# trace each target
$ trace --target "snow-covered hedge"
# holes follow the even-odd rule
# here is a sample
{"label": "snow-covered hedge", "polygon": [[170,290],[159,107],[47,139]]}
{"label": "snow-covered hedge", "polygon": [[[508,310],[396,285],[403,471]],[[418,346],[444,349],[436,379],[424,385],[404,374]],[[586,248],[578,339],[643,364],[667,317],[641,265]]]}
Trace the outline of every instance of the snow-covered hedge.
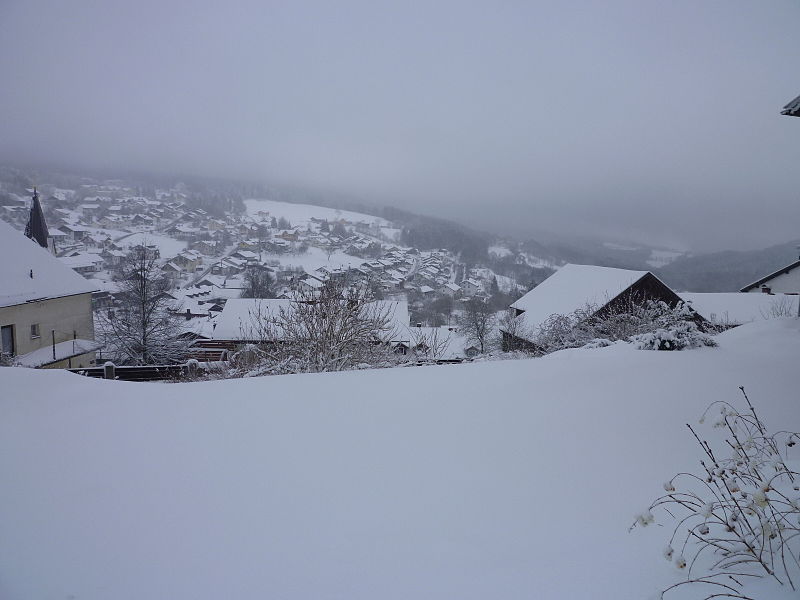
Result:
{"label": "snow-covered hedge", "polygon": [[662,350],[670,351],[707,346],[712,347],[718,345],[711,336],[699,330],[695,323],[687,321],[678,323],[666,328],[659,328],[652,332],[632,336],[628,339],[639,349],[646,350]]}
{"label": "snow-covered hedge", "polygon": [[568,315],[553,314],[539,328],[534,342],[542,355],[559,350],[578,347],[597,348],[619,341],[634,343],[638,349],[663,350],[677,350],[705,346],[716,346],[714,339],[700,330],[694,320],[697,315],[684,302],[673,308],[661,301],[650,301],[640,304],[632,303],[613,312],[598,312],[597,307],[589,305]]}

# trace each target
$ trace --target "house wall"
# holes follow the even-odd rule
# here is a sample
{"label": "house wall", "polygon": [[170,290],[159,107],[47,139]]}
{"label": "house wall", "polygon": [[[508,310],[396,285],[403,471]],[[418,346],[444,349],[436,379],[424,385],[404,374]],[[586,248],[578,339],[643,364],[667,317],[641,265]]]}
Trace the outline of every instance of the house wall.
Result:
{"label": "house wall", "polygon": [[[765,283],[771,290],[772,293],[800,293],[800,268],[795,268],[787,273],[783,272]],[[749,293],[762,293],[760,285],[747,291]]]}
{"label": "house wall", "polygon": [[[27,303],[0,308],[0,326],[14,325],[15,350],[17,355],[25,354],[41,348],[51,346],[53,340],[51,331],[55,329],[55,342],[58,343],[73,339],[73,330],[79,339],[94,340],[94,333],[91,298],[91,293],[82,294]],[[31,338],[30,331],[31,325],[39,323],[40,338]],[[89,362],[84,362],[83,366],[89,366]],[[72,363],[77,366],[75,358]]]}

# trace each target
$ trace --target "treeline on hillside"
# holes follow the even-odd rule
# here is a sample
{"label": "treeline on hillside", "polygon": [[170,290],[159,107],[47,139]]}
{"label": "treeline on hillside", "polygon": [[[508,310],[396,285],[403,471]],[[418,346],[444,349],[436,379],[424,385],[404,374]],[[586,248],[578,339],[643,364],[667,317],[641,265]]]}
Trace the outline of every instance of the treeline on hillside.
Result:
{"label": "treeline on hillside", "polygon": [[542,282],[548,277],[553,274],[554,269],[543,267],[535,267],[530,265],[523,261],[518,260],[517,255],[510,254],[500,257],[494,255],[490,255],[486,265],[495,273],[514,279],[524,290],[529,290]]}
{"label": "treeline on hillside", "polygon": [[477,232],[461,225],[442,219],[418,215],[392,207],[384,207],[381,212],[383,217],[401,226],[401,232],[400,243],[423,250],[444,248],[460,255],[461,260],[468,265],[483,264],[488,260],[488,248],[491,238],[488,234]]}
{"label": "treeline on hillside", "polygon": [[245,206],[241,195],[232,195],[209,192],[193,192],[188,195],[186,199],[187,206],[203,209],[211,215],[219,217],[224,217],[226,212],[230,212],[240,214],[245,212]]}
{"label": "treeline on hillside", "polygon": [[651,268],[647,262],[650,258],[652,249],[648,247],[626,249],[622,250],[607,246],[602,243],[590,241],[572,240],[573,241],[555,243],[550,246],[550,252],[564,262],[578,264],[590,264],[617,268],[637,270],[647,270]]}
{"label": "treeline on hillside", "polygon": [[443,248],[459,254],[462,260],[470,265],[486,264],[488,257],[488,247],[492,239],[490,234],[474,230],[459,224],[443,219],[415,214],[392,206],[371,206],[342,195],[327,193],[323,194],[289,187],[263,187],[264,196],[274,200],[292,203],[304,203],[342,210],[346,210],[383,218],[396,224],[401,230],[400,243],[423,250]]}
{"label": "treeline on hillside", "polygon": [[677,290],[699,292],[734,292],[751,283],[790,264],[798,259],[797,246],[799,242],[796,240],[754,251],[727,251],[682,258],[678,259],[655,272],[665,283]]}

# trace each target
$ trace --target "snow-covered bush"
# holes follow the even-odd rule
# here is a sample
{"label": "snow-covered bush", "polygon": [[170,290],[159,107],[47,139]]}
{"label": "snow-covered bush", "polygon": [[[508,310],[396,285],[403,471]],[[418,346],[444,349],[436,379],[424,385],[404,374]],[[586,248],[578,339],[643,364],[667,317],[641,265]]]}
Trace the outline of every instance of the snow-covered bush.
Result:
{"label": "snow-covered bush", "polygon": [[539,354],[545,354],[564,349],[581,347],[591,342],[597,338],[590,324],[590,320],[593,314],[597,312],[596,308],[590,305],[565,315],[561,314],[554,314],[547,318],[538,328],[534,337],[534,344]]}
{"label": "snow-covered bush", "polygon": [[242,328],[242,339],[257,340],[256,346],[246,346],[238,350],[232,358],[231,377],[296,373],[323,372],[394,366],[404,359],[393,351],[391,341],[396,338],[393,309],[389,303],[376,303],[369,287],[365,285],[351,285],[339,280],[330,280],[318,289],[305,288],[295,291],[292,304],[272,312],[259,306],[250,315],[250,323]]}
{"label": "snow-covered bush", "polygon": [[588,349],[604,348],[614,344],[615,342],[607,339],[601,338],[596,338],[583,345],[582,347]]}
{"label": "snow-covered bush", "polygon": [[254,344],[245,344],[237,349],[230,357],[230,365],[235,369],[245,371],[250,370],[263,362],[267,359],[267,353]]}
{"label": "snow-covered bush", "polygon": [[588,305],[567,315],[552,314],[538,329],[534,338],[536,347],[543,354],[563,349],[582,347],[597,348],[619,341],[634,343],[639,349],[674,350],[704,346],[716,346],[714,340],[708,335],[701,331],[695,322],[696,313],[682,302],[674,308],[661,301],[634,302],[630,301],[610,309]]}
{"label": "snow-covered bush", "polygon": [[792,448],[800,443],[800,434],[786,431],[769,433],[744,391],[740,387],[748,409],[741,412],[729,403],[716,402],[708,407],[700,422],[713,419],[713,427],[724,431],[723,439],[712,444],[699,436],[691,426],[687,425],[702,451],[702,473],[680,473],[664,483],[665,494],[657,498],[635,521],[631,528],[647,526],[655,521],[654,513],[664,516],[664,525],[670,524],[672,534],[663,552],[665,558],[686,573],[686,578],[663,591],[662,595],[686,585],[696,586],[705,599],[718,597],[751,598],[743,593],[744,585],[749,578],[766,577],[795,591],[800,588],[800,474],[797,470],[797,454],[790,460]]}
{"label": "snow-covered bush", "polygon": [[655,331],[631,336],[630,341],[635,344],[638,349],[647,350],[680,350],[705,346],[714,347],[718,344],[711,336],[699,330],[696,324],[690,321],[684,321],[666,328],[660,328]]}

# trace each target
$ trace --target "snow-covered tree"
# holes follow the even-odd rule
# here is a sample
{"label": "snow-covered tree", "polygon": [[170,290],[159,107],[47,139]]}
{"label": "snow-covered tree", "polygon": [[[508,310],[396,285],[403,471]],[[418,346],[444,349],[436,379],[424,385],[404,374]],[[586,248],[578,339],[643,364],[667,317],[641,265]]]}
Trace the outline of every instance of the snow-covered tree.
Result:
{"label": "snow-covered tree", "polygon": [[168,278],[161,272],[154,253],[142,245],[132,250],[122,262],[119,268],[118,284],[120,291],[115,294],[115,304],[113,308],[101,311],[97,315],[97,327],[99,335],[105,346],[105,351],[117,364],[144,365],[172,364],[184,361],[188,343],[181,337],[181,318],[172,309],[172,299],[169,295],[171,284]]}
{"label": "snow-covered tree", "polygon": [[482,299],[477,297],[473,297],[464,303],[464,313],[462,319],[462,325],[463,331],[471,342],[477,345],[481,354],[486,352],[493,330],[495,315],[490,305]]}
{"label": "snow-covered tree", "polygon": [[389,343],[395,337],[392,302],[376,302],[367,285],[349,286],[342,282],[330,280],[318,289],[301,289],[296,292],[290,305],[274,312],[258,307],[250,317],[250,324],[244,328],[243,337],[257,341],[264,360],[257,372],[267,374],[336,371],[373,366],[382,366],[396,360]]}
{"label": "snow-covered tree", "polygon": [[410,330],[410,338],[411,348],[415,356],[420,359],[428,361],[433,361],[442,359],[446,357],[450,343],[449,336],[439,327],[430,328],[412,327]]}
{"label": "snow-covered tree", "polygon": [[273,298],[274,294],[272,289],[274,281],[269,269],[261,265],[254,265],[249,267],[245,270],[244,283],[245,286],[241,294],[241,298]]}

